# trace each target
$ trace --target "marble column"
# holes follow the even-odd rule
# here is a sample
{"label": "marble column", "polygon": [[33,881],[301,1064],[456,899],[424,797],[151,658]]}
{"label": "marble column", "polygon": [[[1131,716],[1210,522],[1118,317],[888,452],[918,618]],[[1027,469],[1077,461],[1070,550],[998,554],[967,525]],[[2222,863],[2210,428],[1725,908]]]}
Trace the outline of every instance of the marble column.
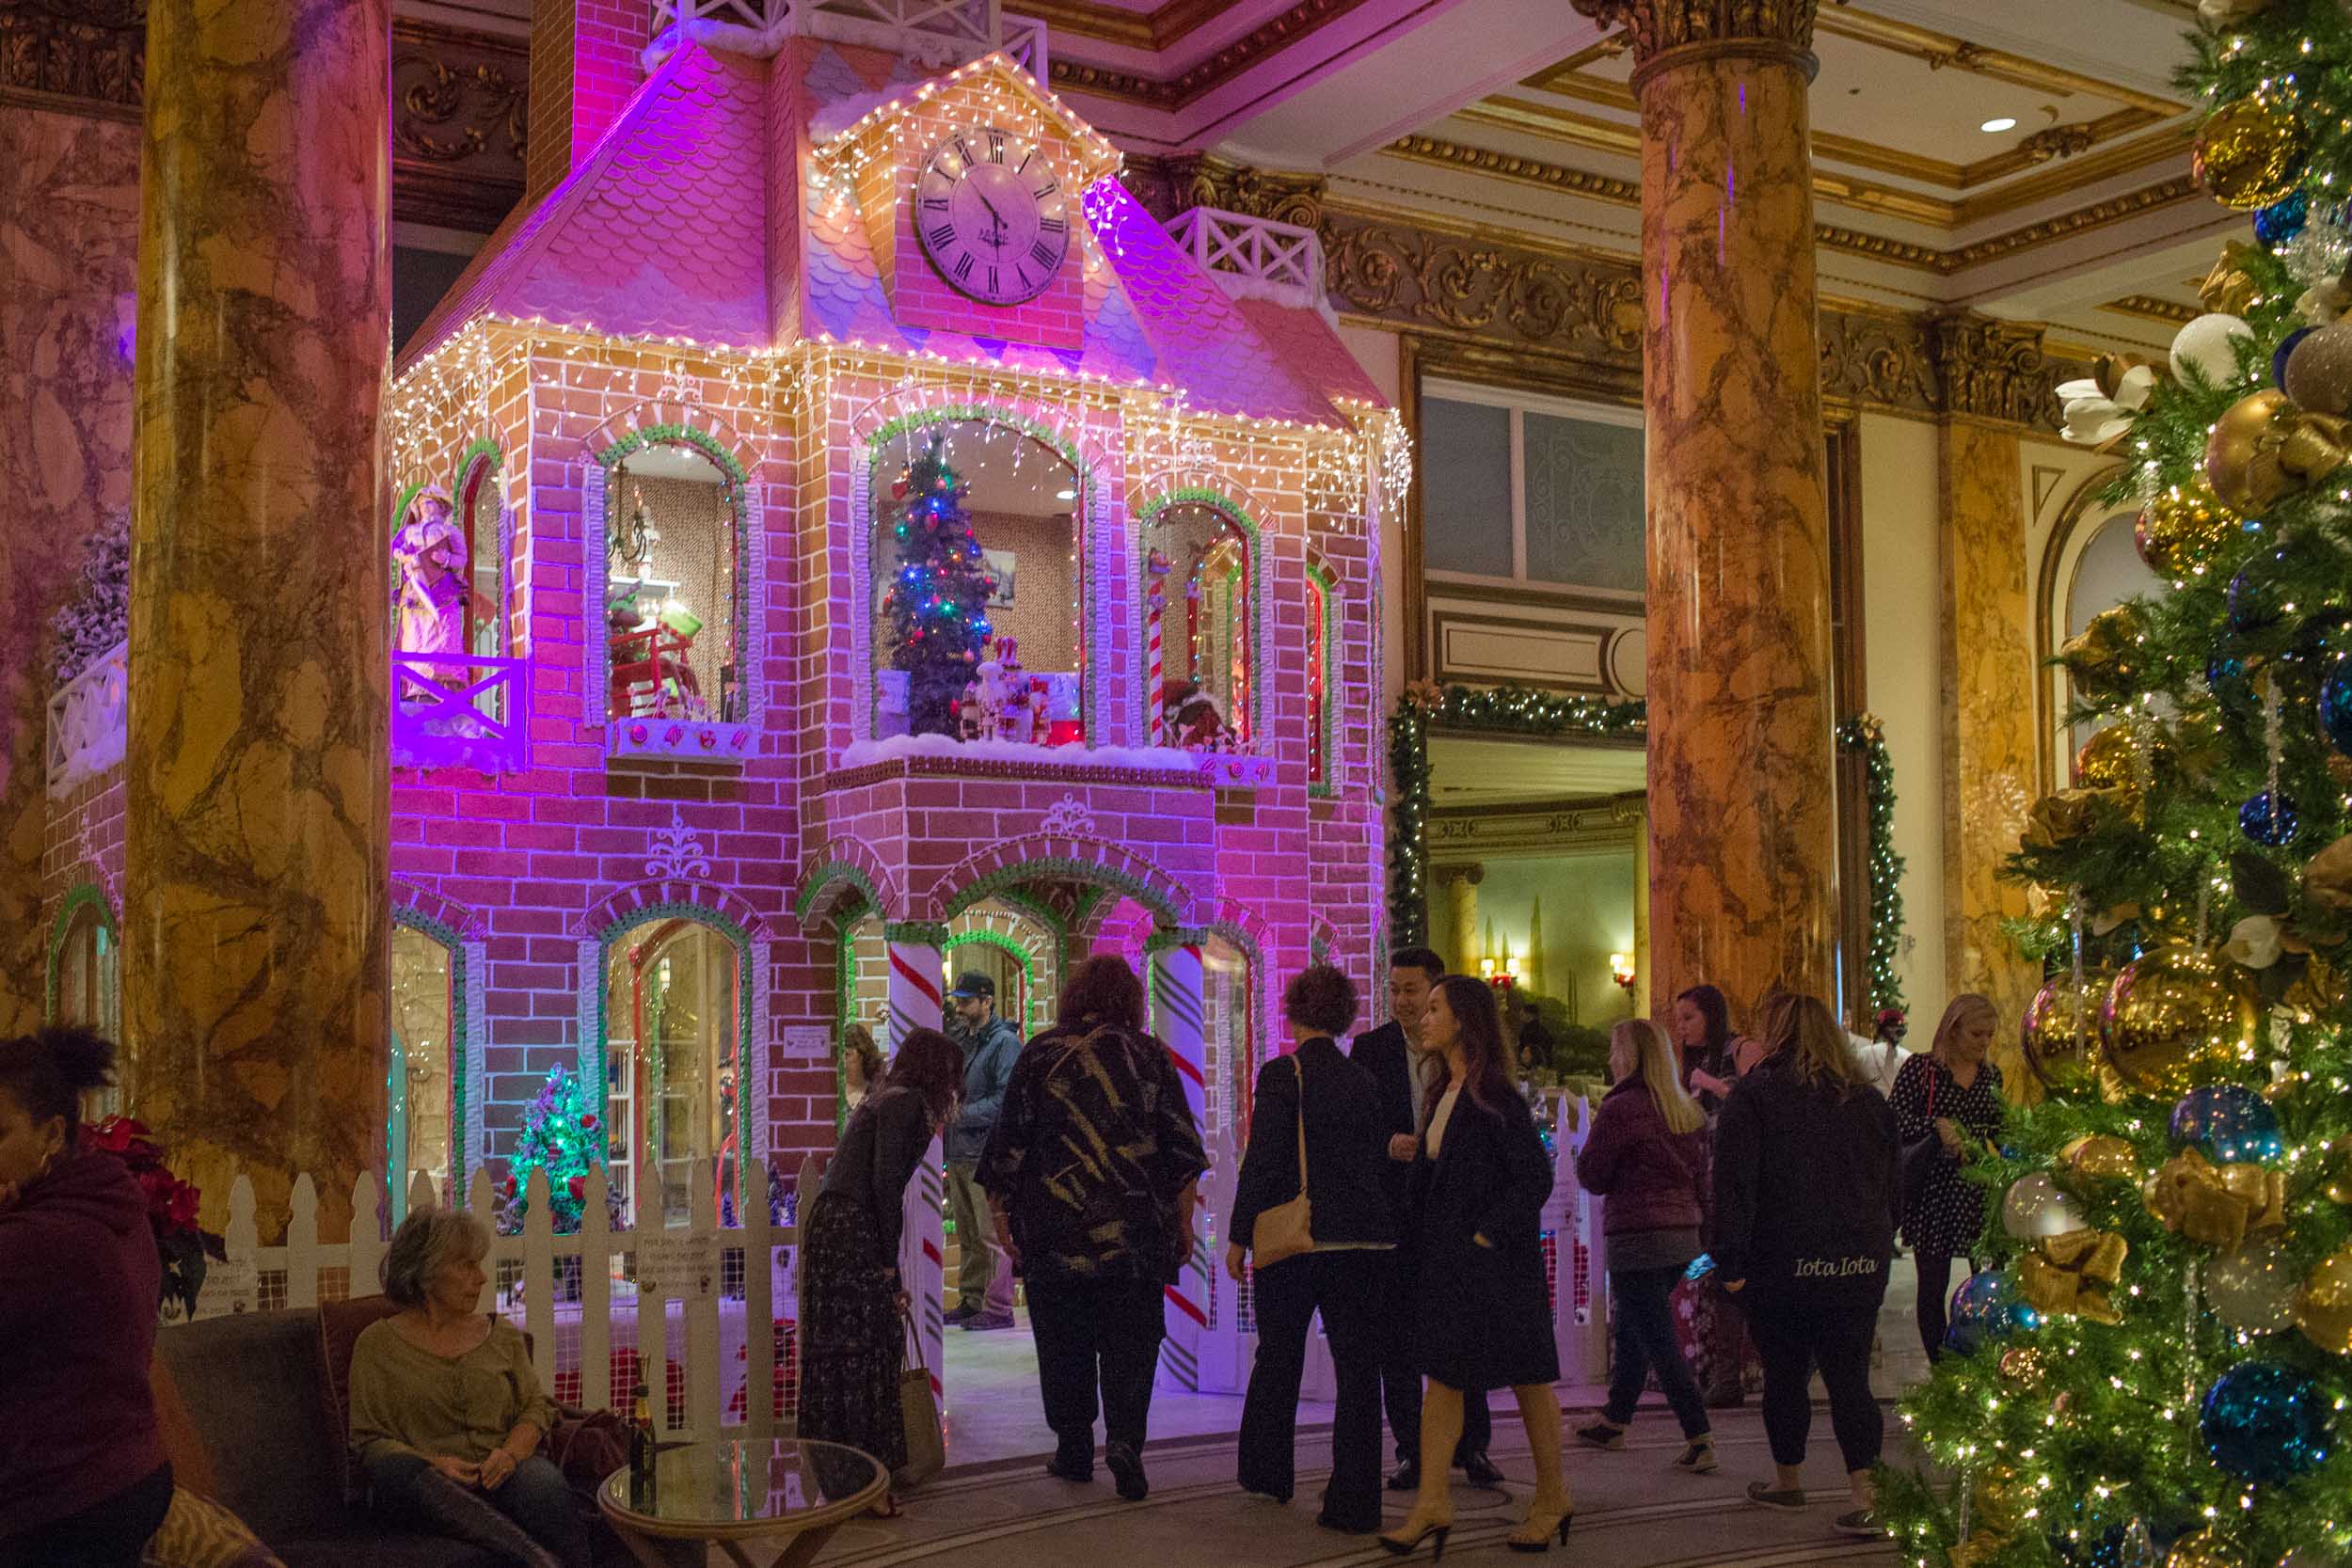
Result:
{"label": "marble column", "polygon": [[[2010,1085],[2026,1083],[2016,1027],[2040,983],[2039,966],[2025,959],[2000,929],[2003,920],[2026,914],[2026,889],[1999,876],[2001,863],[2017,847],[2030,802],[2024,782],[2036,776],[2035,672],[2026,577],[2026,525],[2017,427],[1956,414],[1944,420],[1939,435],[1942,636],[1940,652],[1944,820],[1944,910],[1947,995],[1979,991],[1993,999],[2002,1022],[1995,1035],[1995,1059]],[[1915,1037],[1932,1032],[1933,1018],[1915,1022]]]}
{"label": "marble column", "polygon": [[317,1184],[322,1240],[345,1236],[356,1178],[384,1165],[388,1000],[388,504],[378,422],[389,359],[388,0],[152,0],[148,37],[138,289],[124,942],[125,1031],[141,1065],[141,1105],[183,1176],[202,1186],[207,1224],[225,1219],[231,1174],[251,1174],[264,1229],[282,1226],[292,1180],[306,1172]]}
{"label": "marble column", "polygon": [[1653,1008],[1701,980],[1720,986],[1742,1021],[1774,984],[1833,997],[1837,929],[1830,618],[1808,119],[1813,0],[1573,0],[1577,9],[1629,28],[1641,116],[1648,567],[1646,677]]}

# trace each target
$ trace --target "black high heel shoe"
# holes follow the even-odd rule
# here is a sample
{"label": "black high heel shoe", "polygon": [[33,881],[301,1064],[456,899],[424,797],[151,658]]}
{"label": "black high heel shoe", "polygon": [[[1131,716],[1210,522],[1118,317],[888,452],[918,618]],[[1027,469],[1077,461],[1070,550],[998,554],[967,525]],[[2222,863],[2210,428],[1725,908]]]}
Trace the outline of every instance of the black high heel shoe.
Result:
{"label": "black high heel shoe", "polygon": [[1534,1554],[1549,1552],[1555,1541],[1565,1546],[1575,1513],[1571,1511],[1559,1516],[1556,1526],[1548,1526],[1542,1535],[1534,1540],[1522,1540],[1516,1534],[1506,1539],[1505,1544],[1514,1552]]}
{"label": "black high heel shoe", "polygon": [[1449,1523],[1424,1526],[1421,1532],[1407,1542],[1384,1534],[1377,1538],[1381,1545],[1391,1555],[1402,1557],[1413,1555],[1425,1540],[1433,1545],[1433,1561],[1440,1560],[1453,1525]]}

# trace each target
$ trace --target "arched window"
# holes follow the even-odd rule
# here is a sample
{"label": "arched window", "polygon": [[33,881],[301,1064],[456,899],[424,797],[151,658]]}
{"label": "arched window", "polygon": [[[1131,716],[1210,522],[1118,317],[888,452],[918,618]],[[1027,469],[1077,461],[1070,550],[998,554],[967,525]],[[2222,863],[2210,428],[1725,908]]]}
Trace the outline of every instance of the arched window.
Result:
{"label": "arched window", "polygon": [[1220,505],[1184,498],[1146,511],[1141,531],[1145,551],[1144,598],[1147,721],[1155,742],[1199,750],[1227,751],[1249,748],[1255,735],[1254,691],[1258,663],[1255,544],[1248,525]]}
{"label": "arched window", "polygon": [[458,1070],[464,1057],[459,1038],[464,1026],[462,954],[456,944],[396,911],[390,942],[391,1037],[388,1080],[388,1184],[395,1224],[405,1213],[408,1189],[416,1174],[424,1174],[438,1194],[453,1196],[460,1181]]}
{"label": "arched window", "polygon": [[694,444],[656,443],[629,452],[617,462],[607,487],[605,607],[609,717],[739,723],[749,713],[749,691],[744,659],[749,616],[739,481]]}
{"label": "arched window", "polygon": [[630,1224],[683,1224],[692,1212],[692,1172],[697,1162],[714,1162],[720,1197],[734,1192],[749,1126],[745,1101],[749,1019],[741,937],[704,911],[670,908],[607,939],[603,979],[608,1118],[614,1138],[610,1173]]}
{"label": "arched window", "polygon": [[501,657],[508,654],[510,606],[506,567],[510,544],[496,480],[501,463],[496,450],[485,444],[469,454],[463,467],[458,491],[458,512],[463,523],[471,590],[469,621],[469,648],[475,656]]}
{"label": "arched window", "polygon": [[870,580],[875,680],[874,737],[937,733],[967,739],[1056,746],[1082,743],[1086,727],[1082,696],[1087,656],[1082,486],[1070,462],[1025,429],[980,415],[907,424],[875,444],[870,469]]}
{"label": "arched window", "polygon": [[[2135,537],[2136,513],[2124,512],[2102,518],[2088,530],[2087,539],[2073,562],[2065,594],[2061,639],[2081,634],[2094,615],[2135,596],[2156,597],[2168,591],[2168,584],[2141,560]],[[2074,728],[2069,744],[2079,749],[2097,726],[2084,723]],[[2066,767],[2062,757],[2059,765],[2060,784],[2065,782]]]}
{"label": "arched window", "polygon": [[[50,1020],[56,1024],[87,1028],[111,1040],[120,1041],[119,956],[114,921],[102,893],[92,885],[70,894],[53,932],[50,966]],[[92,1094],[84,1111],[93,1120],[120,1110],[131,1086],[132,1064],[126,1059],[119,1061],[117,1085]]]}
{"label": "arched window", "polygon": [[1311,563],[1306,574],[1309,778],[1311,789],[1328,791],[1334,784],[1334,722],[1339,698],[1336,632],[1337,599],[1332,579],[1326,568]]}

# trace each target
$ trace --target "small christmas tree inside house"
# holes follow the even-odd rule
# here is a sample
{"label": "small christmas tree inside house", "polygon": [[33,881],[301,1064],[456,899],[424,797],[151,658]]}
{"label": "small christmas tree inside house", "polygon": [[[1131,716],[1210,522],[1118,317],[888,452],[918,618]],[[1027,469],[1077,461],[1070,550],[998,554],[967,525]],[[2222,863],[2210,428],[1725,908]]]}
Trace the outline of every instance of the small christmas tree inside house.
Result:
{"label": "small christmas tree inside house", "polygon": [[2110,450],[2124,465],[2108,499],[2139,505],[2139,553],[2169,590],[2106,610],[2060,653],[2075,697],[2069,722],[2093,728],[2069,786],[2037,802],[2010,871],[2034,885],[2043,913],[2018,930],[2050,973],[2024,1024],[2041,1101],[2012,1110],[1998,1146],[1977,1151],[1969,1173],[1994,1195],[1979,1254],[1995,1265],[1962,1288],[1948,1354],[1902,1411],[1931,1466],[1882,1476],[1881,1511],[1908,1560],[1924,1568],[2332,1568],[2352,1561],[2352,1013],[2344,979],[2352,943],[2352,19],[2336,0],[2204,0],[2183,83],[2206,103],[2195,166],[2209,194],[2252,217],[2250,236],[2228,244],[2164,365],[2104,360],[2094,380],[2065,387],[2069,437]]}
{"label": "small christmas tree inside house", "polygon": [[882,597],[891,666],[907,673],[908,731],[914,735],[960,733],[959,705],[974,676],[992,631],[986,610],[994,584],[963,502],[963,488],[946,458],[944,439],[935,436],[891,487],[899,510],[890,531],[896,566]]}
{"label": "small christmas tree inside house", "polygon": [[[501,1234],[520,1232],[527,1212],[529,1174],[534,1167],[547,1169],[553,1230],[560,1235],[576,1232],[580,1227],[588,1171],[605,1164],[607,1131],[601,1112],[582,1094],[580,1080],[564,1067],[553,1069],[534,1101],[526,1109],[523,1128],[509,1162],[509,1173],[501,1188],[498,1222]],[[617,1202],[608,1195],[609,1208]]]}

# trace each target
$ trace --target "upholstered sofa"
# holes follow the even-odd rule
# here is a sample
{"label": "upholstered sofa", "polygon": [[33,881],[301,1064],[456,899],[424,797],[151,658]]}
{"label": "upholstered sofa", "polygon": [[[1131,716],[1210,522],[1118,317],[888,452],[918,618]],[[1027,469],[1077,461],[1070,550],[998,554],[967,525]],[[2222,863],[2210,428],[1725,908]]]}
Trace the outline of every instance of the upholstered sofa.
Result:
{"label": "upholstered sofa", "polygon": [[[229,1315],[165,1328],[157,1337],[158,1389],[167,1440],[183,1484],[232,1510],[291,1568],[501,1568],[496,1555],[454,1540],[394,1529],[346,1500],[339,1401],[330,1400],[318,1308]],[[356,1302],[341,1309],[340,1351],[346,1372],[350,1342],[373,1312]]]}

